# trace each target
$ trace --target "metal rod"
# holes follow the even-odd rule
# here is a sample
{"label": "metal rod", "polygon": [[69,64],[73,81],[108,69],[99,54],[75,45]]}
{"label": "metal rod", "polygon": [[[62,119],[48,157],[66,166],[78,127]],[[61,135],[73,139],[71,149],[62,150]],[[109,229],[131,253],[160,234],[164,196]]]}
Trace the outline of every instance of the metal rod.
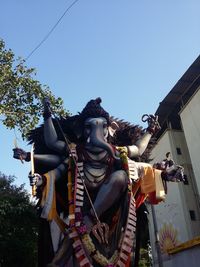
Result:
{"label": "metal rod", "polygon": [[156,217],[155,210],[153,205],[151,205],[152,216],[153,220],[154,229],[155,237],[155,244],[157,252],[158,260],[158,265],[159,267],[163,267],[163,263],[162,258],[160,246],[159,237],[157,222]]}
{"label": "metal rod", "polygon": [[73,161],[77,168],[78,173],[81,179],[86,193],[90,203],[92,209],[94,213],[95,219],[96,217],[97,222],[101,222],[100,221],[97,214],[93,204],[92,201],[92,200],[89,193],[87,188],[85,184],[85,182],[78,167],[77,162],[70,148],[69,143],[61,126],[60,123],[56,117],[54,113],[50,108],[49,106],[49,108],[50,110],[54,117],[54,118],[56,121],[58,125],[62,135],[63,135],[64,140],[70,153],[70,155]]}

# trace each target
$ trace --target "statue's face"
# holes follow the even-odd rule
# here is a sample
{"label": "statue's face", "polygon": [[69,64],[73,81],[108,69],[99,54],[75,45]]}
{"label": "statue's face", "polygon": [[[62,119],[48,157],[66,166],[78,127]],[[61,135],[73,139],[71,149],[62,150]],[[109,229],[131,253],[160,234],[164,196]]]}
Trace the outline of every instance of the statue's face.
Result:
{"label": "statue's face", "polygon": [[116,157],[115,152],[112,147],[108,142],[109,129],[107,121],[104,117],[97,117],[95,118],[88,118],[85,120],[84,127],[84,131],[83,131],[85,143],[85,149],[90,152],[94,154],[94,155],[102,152],[103,151],[107,152],[108,154],[114,158],[114,159],[119,160],[119,159],[120,158]]}
{"label": "statue's face", "polygon": [[103,117],[99,117],[95,118],[88,118],[85,120],[84,127],[84,135],[85,145],[85,149],[93,153],[98,153],[103,151],[107,151],[108,153],[114,157],[114,153],[112,148],[107,139],[108,135],[108,125],[107,120]]}
{"label": "statue's face", "polygon": [[102,117],[97,117],[99,118],[90,118],[86,119],[85,123],[84,124],[84,137],[87,142],[89,142],[91,137],[95,138],[99,138],[100,140],[105,141],[107,142],[108,132],[108,126],[107,121],[106,119]]}

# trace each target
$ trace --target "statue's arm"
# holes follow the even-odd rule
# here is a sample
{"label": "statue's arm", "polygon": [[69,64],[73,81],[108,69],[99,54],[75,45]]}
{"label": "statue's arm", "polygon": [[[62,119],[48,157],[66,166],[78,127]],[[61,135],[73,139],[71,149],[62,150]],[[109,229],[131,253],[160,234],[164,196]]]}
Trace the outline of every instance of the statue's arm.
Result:
{"label": "statue's arm", "polygon": [[67,149],[66,147],[66,143],[63,141],[58,140],[58,137],[51,117],[50,117],[46,119],[45,118],[44,125],[44,137],[45,143],[49,149],[51,149],[56,152],[60,154],[66,154]]}
{"label": "statue's arm", "polygon": [[[54,172],[55,179],[56,181],[60,179],[63,175],[67,173],[68,163],[68,159],[66,158],[58,167],[53,169],[52,171]],[[33,173],[35,174],[29,173],[28,177],[29,177],[31,187],[32,186],[37,185],[35,186],[39,187],[44,184],[46,179],[44,175],[40,175],[39,173]]]}
{"label": "statue's arm", "polygon": [[[128,148],[128,154],[130,158],[134,158],[142,155],[146,149],[152,136],[156,131],[160,129],[160,126],[158,121],[158,117],[153,115],[143,115],[143,116],[142,120],[148,122],[148,126],[145,133],[144,134],[136,143],[135,145],[130,146],[126,147]],[[143,119],[144,118],[146,119]]]}
{"label": "statue's arm", "polygon": [[[51,167],[52,169],[56,168],[59,164],[61,164],[65,158],[64,156],[55,155],[49,154],[34,154],[34,162],[37,166],[37,164],[43,165],[47,167]],[[31,160],[31,156],[30,152],[27,152],[20,148],[16,148],[14,149],[13,150],[13,156],[16,160],[17,159],[29,162]]]}
{"label": "statue's arm", "polygon": [[52,169],[57,167],[57,166],[62,163],[65,158],[64,156],[61,156],[49,154],[34,154],[34,161],[36,165],[38,164],[43,165],[47,167],[51,167]]}
{"label": "statue's arm", "polygon": [[58,140],[58,138],[52,119],[51,114],[50,103],[48,99],[45,99],[44,102],[44,114],[43,112],[44,120],[44,135],[45,143],[47,146],[47,147],[60,154],[66,154],[67,149],[66,144],[64,141]]}
{"label": "statue's arm", "polygon": [[152,134],[147,131],[142,137],[142,138],[137,141],[135,145],[130,146],[126,147],[128,148],[128,155],[130,158],[134,158],[142,155],[146,149],[151,138]]}
{"label": "statue's arm", "polygon": [[58,167],[54,169],[55,173],[55,175],[56,181],[60,179],[63,175],[67,173],[68,163],[68,159],[65,159]]}

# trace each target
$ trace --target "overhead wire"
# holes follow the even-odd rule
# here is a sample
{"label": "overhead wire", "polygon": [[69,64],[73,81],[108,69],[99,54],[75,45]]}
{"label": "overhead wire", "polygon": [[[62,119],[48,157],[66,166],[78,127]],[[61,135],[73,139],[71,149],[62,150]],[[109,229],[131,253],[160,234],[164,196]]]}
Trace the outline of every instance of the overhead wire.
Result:
{"label": "overhead wire", "polygon": [[28,55],[25,59],[26,62],[33,54],[34,52],[35,54],[35,51],[39,49],[39,48],[49,37],[61,21],[63,18],[68,12],[79,0],[76,0],[72,2],[67,8],[62,15],[50,30],[40,42]]}
{"label": "overhead wire", "polygon": [[[40,42],[28,55],[25,59],[26,62],[35,52],[49,37],[61,21],[63,18],[67,13],[79,0],[74,0],[66,9],[62,15],[58,20],[53,26],[50,30],[46,35]],[[16,140],[20,141],[19,140],[18,136],[17,136],[15,128],[14,129],[15,140]],[[16,112],[11,112],[14,113]]]}

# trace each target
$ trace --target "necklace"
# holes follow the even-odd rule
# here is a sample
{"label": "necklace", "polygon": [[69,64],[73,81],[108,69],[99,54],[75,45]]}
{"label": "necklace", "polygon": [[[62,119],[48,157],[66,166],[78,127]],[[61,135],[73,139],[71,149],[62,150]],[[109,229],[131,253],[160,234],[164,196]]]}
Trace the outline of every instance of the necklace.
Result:
{"label": "necklace", "polygon": [[99,166],[97,167],[93,166],[91,167],[86,164],[84,164],[84,173],[85,177],[89,182],[94,183],[95,183],[95,184],[100,182],[104,180],[106,175],[106,168],[105,166],[102,170]]}
{"label": "necklace", "polygon": [[82,151],[83,155],[83,156],[86,161],[95,162],[106,162],[109,157],[108,153],[105,151],[101,152],[97,154],[89,152],[89,151],[84,150]]}
{"label": "necklace", "polygon": [[[97,250],[90,236],[87,232],[87,228],[83,221],[82,210],[84,202],[84,190],[83,179],[81,179],[80,175],[83,175],[83,163],[78,163],[77,166],[79,169],[78,173],[70,168],[68,175],[68,192],[69,212],[69,216],[70,232],[69,236],[73,241],[73,246],[75,253],[75,255],[81,267],[93,267],[87,254],[98,263],[103,267],[119,267],[123,266],[125,267],[129,259],[132,248],[133,242],[136,223],[135,202],[132,192],[129,190],[128,194],[129,200],[129,208],[127,221],[125,229],[122,233],[122,235],[120,239],[121,241],[118,248],[114,253],[111,258],[108,259]],[[74,194],[72,194],[72,173],[73,171],[75,180]],[[88,251],[86,255],[85,249]],[[123,159],[125,160],[125,156]]]}
{"label": "necklace", "polygon": [[95,178],[98,178],[104,175],[105,175],[106,171],[107,168],[105,167],[100,168],[102,167],[100,166],[97,167],[93,166],[88,166],[88,164],[84,164],[84,172],[86,172],[90,175]]}

